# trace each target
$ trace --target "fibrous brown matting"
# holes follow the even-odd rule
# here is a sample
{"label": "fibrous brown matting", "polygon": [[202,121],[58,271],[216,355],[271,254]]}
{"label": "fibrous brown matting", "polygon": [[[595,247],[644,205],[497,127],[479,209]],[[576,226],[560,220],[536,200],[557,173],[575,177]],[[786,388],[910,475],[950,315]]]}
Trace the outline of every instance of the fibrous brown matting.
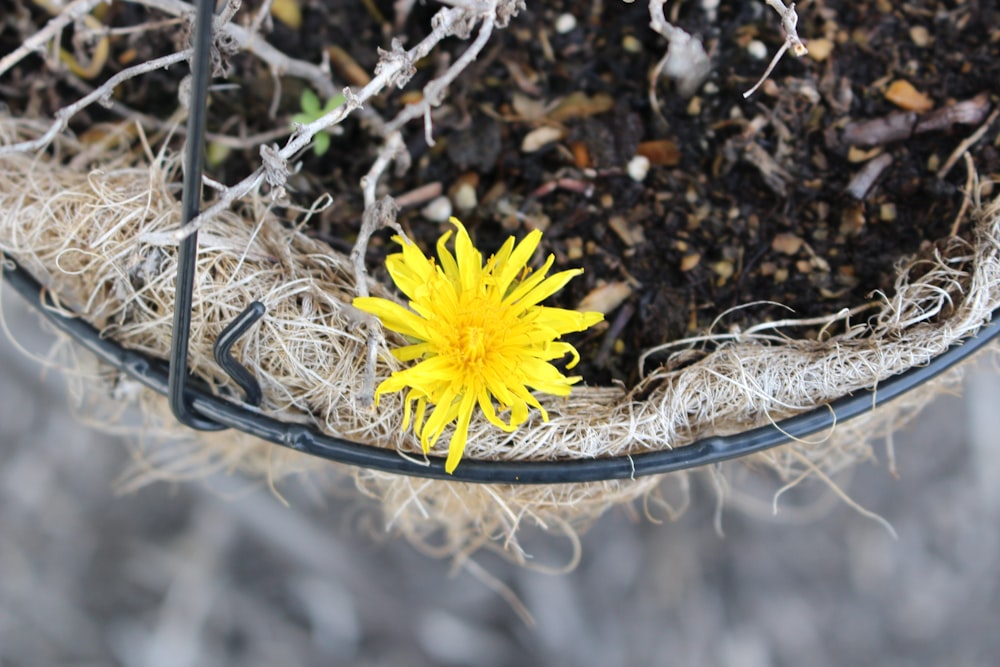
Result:
{"label": "fibrous brown matting", "polygon": [[[809,409],[928,361],[984,324],[1000,302],[1000,200],[972,207],[973,240],[945,239],[919,257],[901,262],[894,293],[876,296],[873,307],[851,315],[832,313],[828,330],[815,341],[795,337],[796,327],[765,325],[698,344],[701,358],[672,370],[653,370],[636,389],[579,386],[568,399],[539,397],[551,417],[546,423],[536,415],[513,434],[504,433],[481,419],[473,419],[465,458],[508,459],[601,458],[685,445],[704,436],[739,432]],[[312,425],[326,432],[419,457],[419,447],[411,433],[401,433],[402,397],[384,395],[377,410],[362,404],[358,379],[364,374],[364,317],[349,305],[356,291],[350,259],[272,216],[264,199],[257,197],[209,222],[200,232],[189,363],[193,371],[216,387],[230,382],[213,362],[211,346],[222,329],[253,300],[265,302],[267,313],[238,346],[237,356],[257,376],[264,393],[263,411],[277,418]],[[0,246],[45,283],[65,309],[79,314],[122,345],[165,359],[169,351],[176,263],[174,232],[180,219],[176,154],[151,155],[106,141],[98,148],[64,137],[44,154],[0,157]],[[480,485],[425,480],[339,466],[278,448],[238,433],[195,433],[173,423],[163,400],[113,377],[118,397],[129,393],[143,406],[146,423],[141,440],[140,476],[184,477],[226,467],[276,479],[290,472],[340,469],[353,476],[360,490],[381,500],[386,524],[441,554],[461,555],[483,545],[499,547],[520,558],[514,532],[525,521],[570,536],[612,506],[642,498],[666,505],[659,477],[599,483],[535,486]],[[826,477],[872,454],[869,443],[911,402],[836,427],[833,433],[755,455],[750,462],[774,469],[785,483],[813,473]],[[0,146],[39,134],[30,122],[0,116]],[[379,352],[379,380],[398,367],[388,350],[402,342],[390,335]],[[685,472],[668,476],[686,494]],[[390,296],[391,289],[372,283],[372,294]],[[695,342],[675,347],[689,356]]]}

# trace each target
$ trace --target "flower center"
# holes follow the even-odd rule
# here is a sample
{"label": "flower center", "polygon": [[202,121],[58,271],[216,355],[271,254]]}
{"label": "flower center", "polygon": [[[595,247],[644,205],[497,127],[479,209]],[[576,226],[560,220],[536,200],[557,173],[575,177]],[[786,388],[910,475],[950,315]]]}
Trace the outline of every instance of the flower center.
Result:
{"label": "flower center", "polygon": [[481,374],[485,368],[497,363],[505,337],[505,330],[511,323],[503,310],[486,298],[475,298],[462,304],[445,337],[447,341],[446,353],[450,356],[456,368],[468,376]]}
{"label": "flower center", "polygon": [[484,329],[480,327],[470,326],[462,333],[462,355],[467,365],[479,367],[483,362],[486,355],[486,333]]}

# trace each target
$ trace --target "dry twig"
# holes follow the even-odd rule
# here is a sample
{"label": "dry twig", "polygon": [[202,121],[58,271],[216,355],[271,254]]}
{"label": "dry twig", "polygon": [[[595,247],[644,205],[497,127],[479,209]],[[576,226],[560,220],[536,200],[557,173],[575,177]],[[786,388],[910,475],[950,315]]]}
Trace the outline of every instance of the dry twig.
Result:
{"label": "dry twig", "polygon": [[755,85],[743,94],[744,98],[751,96],[768,78],[785,52],[790,50],[794,56],[799,57],[806,54],[808,50],[797,34],[798,15],[795,11],[795,4],[791,3],[786,7],[781,0],[766,0],[767,4],[779,14],[783,31],[785,35],[785,41],[773,57],[764,73]]}
{"label": "dry twig", "polygon": [[190,58],[193,51],[189,49],[152,60],[123,70],[87,95],[58,111],[55,120],[45,134],[38,139],[0,146],[0,156],[16,153],[37,151],[47,146],[61,132],[65,130],[70,119],[77,113],[95,102],[105,99],[110,99],[115,87],[123,82],[149,72],[162,69]]}
{"label": "dry twig", "polygon": [[23,41],[18,48],[0,59],[0,77],[13,66],[32,53],[43,49],[44,45],[51,40],[56,39],[64,28],[80,20],[97,6],[106,0],[75,0],[63,9],[61,13],[54,17],[40,30]]}
{"label": "dry twig", "polygon": [[[403,50],[401,46],[383,54],[382,59],[376,67],[374,76],[369,84],[356,91],[349,88],[343,90],[346,102],[318,119],[299,128],[278,152],[280,159],[289,160],[310,144],[314,135],[340,123],[353,111],[361,108],[366,101],[390,86],[403,87],[415,70],[413,63],[425,57],[445,37],[455,34],[461,35],[479,16],[462,5],[440,10],[432,20],[433,29],[430,34],[409,51]],[[217,201],[175,234],[176,240],[181,241],[237,200],[257,190],[264,181],[265,171],[263,166],[221,194]],[[501,2],[493,0],[485,5],[489,13],[481,17],[492,22],[501,12]],[[412,114],[423,114],[428,107],[418,104],[416,109],[405,108],[395,120],[412,118]],[[434,82],[430,83],[424,93],[437,95]],[[402,124],[394,122],[394,126],[385,128],[390,132],[396,130]],[[451,76],[452,68],[442,78]],[[445,84],[438,84],[443,92]],[[480,5],[477,12],[485,11]],[[164,0],[141,0],[159,2]]]}
{"label": "dry twig", "polygon": [[960,143],[942,166],[938,172],[938,177],[944,179],[950,171],[961,157],[984,136],[990,127],[1000,116],[1000,108],[996,108],[990,115],[984,123],[975,132]]}
{"label": "dry twig", "polygon": [[[708,56],[699,40],[667,21],[664,15],[663,6],[666,0],[650,0],[648,9],[650,16],[650,27],[669,41],[668,51],[654,68],[651,77],[651,89],[655,87],[655,81],[662,74],[677,82],[678,94],[685,98],[693,95],[709,75],[711,66]],[[654,107],[659,108],[654,96]]]}

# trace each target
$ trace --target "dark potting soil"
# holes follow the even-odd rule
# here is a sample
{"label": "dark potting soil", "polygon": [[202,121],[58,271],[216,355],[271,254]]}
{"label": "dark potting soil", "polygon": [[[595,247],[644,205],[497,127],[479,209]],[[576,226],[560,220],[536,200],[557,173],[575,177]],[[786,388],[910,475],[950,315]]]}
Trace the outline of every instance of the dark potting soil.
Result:
{"label": "dark potting soil", "polygon": [[[575,308],[585,299],[618,297],[604,324],[575,338],[583,359],[577,370],[590,384],[635,383],[638,355],[649,347],[710,330],[723,331],[770,319],[827,315],[865,303],[876,289],[890,293],[898,261],[953,233],[968,234],[969,215],[959,216],[969,175],[964,158],[943,172],[960,143],[987,122],[993,123],[968,153],[980,177],[1000,179],[1000,148],[995,115],[1000,89],[1000,9],[994,1],[818,1],[799,4],[799,32],[812,53],[798,60],[787,55],[756,95],[743,99],[783,40],[779,17],[762,2],[721,2],[712,17],[699,2],[667,3],[667,15],[676,25],[701,38],[713,62],[710,77],[692,98],[682,98],[668,79],[658,79],[651,95],[649,73],[668,47],[664,39],[650,30],[646,3],[533,3],[493,38],[482,55],[457,81],[433,117],[434,144],[428,147],[421,122],[404,130],[412,166],[387,178],[387,192],[398,197],[428,186],[454,198],[460,188],[476,192],[476,206],[457,212],[484,253],[533,228],[543,229],[542,252],[556,254],[555,270],[580,266],[586,270],[549,304]],[[304,25],[295,31],[277,20],[268,40],[292,57],[316,62],[333,46],[349,54],[332,58],[334,76],[351,82],[353,65],[370,73],[395,31],[392,1],[345,3],[303,2]],[[291,182],[297,204],[307,204],[324,192],[334,192],[336,203],[315,217],[308,230],[340,250],[350,250],[363,208],[358,182],[371,165],[380,143],[353,118],[324,155],[302,154],[303,169]],[[280,123],[267,117],[275,86],[270,71],[249,55],[233,59],[232,86],[212,92],[211,130],[231,134],[260,132]],[[119,95],[131,108],[149,112],[175,108],[176,84],[184,73],[121,85]],[[429,253],[444,227],[422,214],[426,199],[411,197],[398,222]],[[216,154],[209,174],[231,184],[258,165],[258,151],[252,148]],[[468,45],[450,38],[422,64],[407,91],[418,91]],[[173,50],[168,38],[151,33],[141,41],[114,43],[112,57],[150,58]],[[49,114],[78,93],[60,87],[14,99],[11,107]],[[409,46],[425,35],[438,5],[417,5],[401,27]],[[396,247],[383,231],[369,244],[368,267],[383,279],[382,261]],[[392,91],[369,105],[388,119],[418,93]],[[282,79],[280,117],[297,113],[302,82]],[[153,15],[115,8],[105,22],[128,26]],[[544,126],[558,129],[558,139],[532,147],[533,133]],[[630,175],[628,165],[639,154],[650,161],[649,173]],[[14,43],[9,24],[0,36],[3,52]],[[91,120],[89,115],[75,121],[81,132]]]}

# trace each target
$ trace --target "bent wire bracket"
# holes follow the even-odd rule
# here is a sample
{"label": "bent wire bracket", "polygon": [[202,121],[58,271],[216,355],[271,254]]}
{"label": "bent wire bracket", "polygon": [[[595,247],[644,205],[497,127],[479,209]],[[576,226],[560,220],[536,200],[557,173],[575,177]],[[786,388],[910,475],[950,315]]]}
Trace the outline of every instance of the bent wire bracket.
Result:
{"label": "bent wire bracket", "polygon": [[231,352],[233,346],[243,334],[247,332],[265,313],[265,307],[260,301],[254,301],[234,320],[221,332],[213,348],[214,357],[217,363],[244,391],[244,402],[254,407],[258,407],[262,399],[262,392],[259,384],[253,374],[237,361],[233,356]]}
{"label": "bent wire bracket", "polygon": [[[206,0],[199,0],[195,19],[194,50],[191,60],[192,80],[184,162],[181,227],[198,215],[200,208],[202,172],[202,142],[205,124],[214,3]],[[178,262],[169,364],[169,403],[175,418],[189,427],[201,430],[219,430],[225,427],[191,410],[186,388],[189,373],[187,365],[194,280],[196,269],[198,235],[196,231],[181,241],[178,250]]]}
{"label": "bent wire bracket", "polygon": [[[171,409],[176,419],[187,426],[200,430],[220,430],[228,427],[192,409],[188,386],[189,374],[187,365],[198,238],[196,231],[180,242],[178,253],[178,270],[176,282],[168,381],[168,396]],[[207,94],[211,60],[210,55],[214,4],[213,0],[199,0],[195,22],[194,49],[191,61],[192,79],[184,163],[181,228],[200,213],[203,143],[206,122]],[[216,343],[214,353],[216,361],[245,392],[247,403],[256,407],[261,401],[261,389],[252,374],[231,356],[232,345],[264,314],[264,304],[254,301],[222,333]]]}

